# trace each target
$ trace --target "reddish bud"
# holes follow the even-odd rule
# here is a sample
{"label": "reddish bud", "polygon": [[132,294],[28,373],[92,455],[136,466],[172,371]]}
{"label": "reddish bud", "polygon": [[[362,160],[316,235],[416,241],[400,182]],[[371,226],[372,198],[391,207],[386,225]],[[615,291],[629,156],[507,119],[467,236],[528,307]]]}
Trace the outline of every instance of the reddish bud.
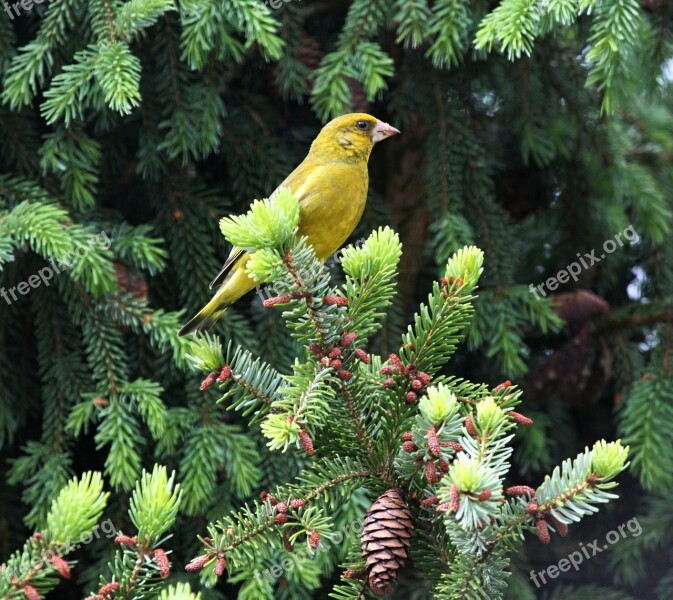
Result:
{"label": "reddish bud", "polygon": [[438,497],[437,495],[433,495],[429,497],[422,500],[420,504],[425,507],[428,507],[438,503],[439,502]]}
{"label": "reddish bud", "polygon": [[369,355],[363,350],[360,348],[356,348],[354,351],[356,358],[365,364],[369,364],[371,363],[371,359]]}
{"label": "reddish bud", "polygon": [[275,508],[277,513],[286,513],[287,511],[287,504],[283,502],[281,502],[277,504]]}
{"label": "reddish bud", "polygon": [[426,386],[430,384],[431,383],[431,379],[429,375],[427,373],[423,372],[417,372],[416,377],[420,380],[422,384]]}
{"label": "reddish bud", "polygon": [[433,456],[441,456],[441,451],[436,431],[434,427],[430,427],[426,435],[427,440],[428,444],[428,448],[430,452]]}
{"label": "reddish bud", "polygon": [[473,423],[472,418],[470,414],[468,414],[465,418],[465,426],[467,431],[469,435],[473,436],[477,436],[477,431]]}
{"label": "reddish bud", "polygon": [[320,542],[320,536],[319,532],[314,530],[309,536],[309,543],[312,548],[317,548]]}
{"label": "reddish bud", "polygon": [[330,351],[328,355],[330,359],[334,359],[339,357],[342,353],[340,348],[339,347],[335,347]]}
{"label": "reddish bud", "polygon": [[450,502],[446,502],[438,505],[435,510],[439,513],[442,512],[448,512],[452,510]]}
{"label": "reddish bud", "polygon": [[40,600],[40,596],[36,589],[32,585],[27,584],[22,587],[26,600]]}
{"label": "reddish bud", "polygon": [[508,388],[512,386],[512,382],[508,380],[506,380],[506,381],[499,384],[495,387],[493,391],[496,393],[502,390],[503,389]]}
{"label": "reddish bud", "polygon": [[212,555],[201,555],[191,560],[185,567],[185,572],[198,572],[202,570],[205,565],[210,559]]}
{"label": "reddish bud", "polygon": [[343,348],[350,346],[357,338],[357,333],[351,332],[350,333],[346,333],[341,337],[340,344]]}
{"label": "reddish bud", "polygon": [[477,496],[477,500],[481,502],[487,501],[492,496],[492,492],[490,488],[486,488]]}
{"label": "reddish bud", "polygon": [[380,369],[380,373],[383,375],[392,375],[394,372],[394,368],[390,365],[385,365]]}
{"label": "reddish bud", "polygon": [[294,547],[290,539],[290,533],[287,529],[283,533],[283,545],[286,551],[290,552],[294,552]]}
{"label": "reddish bud", "polygon": [[411,383],[412,390],[413,389],[417,391],[421,390],[423,386],[422,382],[418,379],[413,379]]}
{"label": "reddish bud", "polygon": [[563,537],[567,536],[568,532],[568,528],[567,524],[561,522],[556,519],[557,518],[552,517],[552,521],[554,526],[561,537]]}
{"label": "reddish bud", "polygon": [[460,492],[457,485],[453,483],[450,489],[450,496],[449,503],[451,511],[458,512],[460,504]]}
{"label": "reddish bud", "polygon": [[364,572],[353,569],[348,569],[344,572],[343,577],[345,579],[352,580],[363,579],[365,578],[365,574]]}
{"label": "reddish bud", "polygon": [[324,354],[322,347],[319,344],[315,343],[310,343],[309,348],[310,352],[319,357],[322,357]]}
{"label": "reddish bud", "polygon": [[409,391],[406,395],[405,400],[408,404],[415,402],[417,399],[417,395],[414,391]]}
{"label": "reddish bud", "polygon": [[389,355],[389,359],[394,369],[399,371],[404,369],[404,365],[400,359],[396,354],[392,353]]}
{"label": "reddish bud", "polygon": [[226,365],[221,369],[221,371],[218,377],[218,380],[223,382],[229,379],[232,373],[230,366]]}
{"label": "reddish bud", "polygon": [[323,356],[320,360],[320,364],[325,367],[329,366],[330,362],[330,361],[329,357],[325,356]]}
{"label": "reddish bud", "polygon": [[170,574],[170,565],[168,557],[163,549],[159,548],[154,550],[154,559],[159,569],[160,579],[167,579]]}
{"label": "reddish bud", "polygon": [[71,570],[69,564],[60,556],[54,556],[51,560],[51,562],[58,571],[60,575],[64,579],[70,579],[71,575]]}
{"label": "reddish bud", "polygon": [[263,490],[260,494],[260,499],[264,502],[266,502],[269,498],[270,495],[269,494],[266,490]]}
{"label": "reddish bud", "polygon": [[291,296],[285,295],[269,298],[263,301],[263,306],[266,308],[270,308],[277,305],[289,303],[292,299]]}
{"label": "reddish bud", "polygon": [[120,590],[121,586],[120,582],[113,582],[103,585],[98,591],[98,598],[104,598],[111,595],[111,594]]}
{"label": "reddish bud", "polygon": [[385,388],[390,389],[394,388],[395,386],[395,380],[392,378],[388,378],[384,380],[383,385]]}
{"label": "reddish bud", "polygon": [[227,563],[225,558],[220,556],[216,562],[214,572],[217,577],[220,577],[224,572]]}
{"label": "reddish bud", "polygon": [[279,525],[284,524],[288,522],[288,518],[286,513],[279,513],[275,515],[274,520],[275,524]]}
{"label": "reddish bud", "polygon": [[456,454],[459,452],[464,452],[464,448],[460,443],[453,441],[450,441],[446,442],[441,442],[440,445],[442,447],[449,447],[453,449]]}
{"label": "reddish bud", "polygon": [[306,500],[302,499],[291,499],[290,504],[291,508],[296,509],[303,507],[306,505]]}
{"label": "reddish bud", "polygon": [[538,519],[536,522],[536,529],[537,535],[540,541],[544,544],[549,544],[551,540],[547,522],[543,519]]}
{"label": "reddish bud", "polygon": [[325,296],[323,300],[323,304],[327,305],[342,306],[346,306],[348,303],[348,299],[344,297],[336,296]]}
{"label": "reddish bud", "polygon": [[433,461],[428,461],[425,465],[425,475],[427,482],[434,485],[437,481],[437,470],[435,465]]}
{"label": "reddish bud", "polygon": [[413,433],[411,432],[407,432],[402,435],[402,440],[405,441],[413,441]]}
{"label": "reddish bud", "polygon": [[404,451],[410,453],[410,452],[414,452],[418,450],[418,446],[412,441],[407,441],[403,442],[402,447]]}
{"label": "reddish bud", "polygon": [[416,365],[414,364],[409,364],[404,367],[404,374],[407,376],[412,375],[415,371]]}
{"label": "reddish bud", "polygon": [[315,450],[313,445],[313,441],[307,432],[302,430],[299,435],[299,440],[300,444],[305,451],[309,455],[315,455]]}
{"label": "reddish bud", "polygon": [[34,541],[41,542],[45,541],[44,540],[44,537],[42,533],[38,531],[34,533],[32,537]]}
{"label": "reddish bud", "polygon": [[442,458],[438,459],[439,468],[440,472],[444,474],[449,472],[450,468],[450,463],[446,460]]}
{"label": "reddish bud", "polygon": [[114,543],[125,546],[129,548],[134,548],[137,544],[138,540],[137,536],[119,535],[115,537]]}
{"label": "reddish bud", "polygon": [[352,376],[350,371],[341,369],[343,370],[338,370],[338,377],[345,381],[346,381],[350,380],[351,376]]}
{"label": "reddish bud", "polygon": [[532,496],[535,494],[535,490],[529,486],[521,485],[516,486],[512,486],[506,489],[505,492],[506,495],[515,496],[521,496],[528,495]]}
{"label": "reddish bud", "polygon": [[218,374],[217,372],[212,372],[203,380],[200,386],[200,390],[203,391],[211,387],[215,384],[217,380]]}
{"label": "reddish bud", "polygon": [[527,505],[527,511],[528,513],[533,515],[538,513],[539,509],[539,505],[536,503],[532,502]]}
{"label": "reddish bud", "polygon": [[342,361],[338,359],[331,360],[330,367],[336,370],[337,370],[341,369],[342,365]]}
{"label": "reddish bud", "polygon": [[518,424],[524,426],[533,425],[533,420],[517,412],[511,411],[508,414],[513,421]]}

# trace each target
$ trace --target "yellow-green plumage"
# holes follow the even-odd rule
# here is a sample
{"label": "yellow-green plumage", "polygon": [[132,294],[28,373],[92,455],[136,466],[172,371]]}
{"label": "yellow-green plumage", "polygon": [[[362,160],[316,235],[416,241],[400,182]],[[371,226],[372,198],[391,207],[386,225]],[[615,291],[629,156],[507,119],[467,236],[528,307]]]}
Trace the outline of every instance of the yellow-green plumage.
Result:
{"label": "yellow-green plumage", "polygon": [[[361,219],[366,203],[368,188],[368,176],[367,163],[374,143],[399,132],[394,128],[365,113],[355,113],[338,117],[326,125],[314,141],[306,158],[280,185],[278,189],[288,187],[300,204],[300,217],[297,235],[307,237],[319,259],[326,260],[346,241]],[[181,336],[193,331],[209,329],[228,307],[261,282],[256,282],[249,277],[246,271],[246,265],[249,255],[234,246],[221,271],[211,284],[211,287],[221,284],[213,299],[189,322],[180,331]]]}

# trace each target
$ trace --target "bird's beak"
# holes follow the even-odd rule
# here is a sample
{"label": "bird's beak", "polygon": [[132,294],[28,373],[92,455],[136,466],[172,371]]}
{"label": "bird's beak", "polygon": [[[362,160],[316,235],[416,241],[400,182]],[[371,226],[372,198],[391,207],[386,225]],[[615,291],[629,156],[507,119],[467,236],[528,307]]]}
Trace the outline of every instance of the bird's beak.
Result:
{"label": "bird's beak", "polygon": [[396,134],[400,134],[399,130],[392,126],[377,120],[377,124],[375,126],[373,130],[373,134],[372,139],[374,143],[381,141]]}

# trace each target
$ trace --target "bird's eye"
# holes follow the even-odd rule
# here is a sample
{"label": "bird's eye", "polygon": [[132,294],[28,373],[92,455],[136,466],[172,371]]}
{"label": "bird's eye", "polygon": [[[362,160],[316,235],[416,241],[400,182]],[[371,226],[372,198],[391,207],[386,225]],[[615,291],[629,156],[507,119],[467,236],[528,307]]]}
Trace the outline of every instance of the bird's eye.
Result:
{"label": "bird's eye", "polygon": [[363,131],[366,131],[369,127],[369,123],[361,120],[356,123],[356,127],[359,129]]}

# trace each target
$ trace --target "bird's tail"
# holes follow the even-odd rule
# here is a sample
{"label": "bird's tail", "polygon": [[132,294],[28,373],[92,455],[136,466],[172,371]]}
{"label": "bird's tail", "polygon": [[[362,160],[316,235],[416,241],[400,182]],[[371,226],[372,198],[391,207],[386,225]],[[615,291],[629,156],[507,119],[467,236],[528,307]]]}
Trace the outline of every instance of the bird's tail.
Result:
{"label": "bird's tail", "polygon": [[226,312],[228,305],[222,306],[217,302],[213,302],[218,298],[215,297],[195,316],[180,329],[178,333],[179,336],[184,336],[197,331],[208,331],[220,317]]}
{"label": "bird's tail", "polygon": [[183,336],[196,331],[208,331],[229,307],[247,292],[255,287],[255,283],[248,275],[244,267],[248,258],[244,257],[228,275],[214,296],[200,312],[180,329],[179,336]]}

